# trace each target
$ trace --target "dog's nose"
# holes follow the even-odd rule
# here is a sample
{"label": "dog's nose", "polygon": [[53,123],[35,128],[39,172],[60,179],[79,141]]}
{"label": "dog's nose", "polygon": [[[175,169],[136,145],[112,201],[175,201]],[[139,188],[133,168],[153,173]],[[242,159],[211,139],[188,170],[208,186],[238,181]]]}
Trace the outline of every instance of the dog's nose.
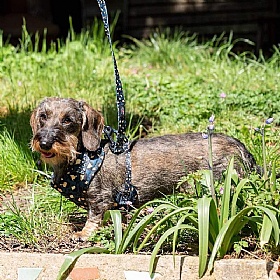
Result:
{"label": "dog's nose", "polygon": [[40,141],[39,146],[40,144],[40,148],[47,151],[51,149],[52,147],[52,143],[50,142],[44,141]]}

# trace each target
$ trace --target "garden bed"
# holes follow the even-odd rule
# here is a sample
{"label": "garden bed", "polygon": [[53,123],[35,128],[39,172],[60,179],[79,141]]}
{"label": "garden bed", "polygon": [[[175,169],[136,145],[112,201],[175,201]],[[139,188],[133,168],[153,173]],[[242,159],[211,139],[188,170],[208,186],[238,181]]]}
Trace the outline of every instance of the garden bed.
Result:
{"label": "garden bed", "polygon": [[[32,270],[40,275],[41,279],[55,279],[54,273],[57,275],[60,268],[66,255],[74,251],[93,246],[99,246],[103,247],[104,244],[91,241],[87,242],[75,242],[71,241],[71,235],[74,229],[81,228],[86,219],[84,213],[74,213],[75,220],[73,224],[69,222],[61,225],[64,228],[59,233],[54,231],[41,236],[35,244],[24,243],[24,239],[19,240],[12,236],[0,236],[0,251],[3,256],[0,266],[3,268],[3,279],[15,279],[13,275],[17,274],[21,277],[21,273],[25,273],[29,274]],[[138,255],[129,253],[130,249],[125,252],[129,254],[121,255],[110,254],[104,255],[97,254],[93,255],[83,255],[74,268],[73,273],[81,274],[92,273],[97,273],[98,278],[72,278],[76,279],[130,279],[137,280],[138,278],[130,278],[139,276],[141,280],[147,279],[141,277],[147,277],[153,248],[153,243],[145,249],[145,255]],[[251,275],[243,279],[279,279],[276,272],[278,268],[277,256],[262,250],[253,251],[257,242],[252,239],[247,241],[252,244],[250,251],[243,250],[236,260],[236,251],[224,256],[224,259],[215,262],[213,274],[206,273],[203,279],[229,279],[227,266],[234,271],[229,274],[236,275],[246,275],[243,270]],[[172,249],[166,246],[160,251],[161,255],[156,263],[156,271],[158,279],[198,279],[198,240],[193,239],[189,240],[185,239],[184,247],[178,246],[175,253],[175,268],[173,262]],[[19,209],[22,211],[30,209],[27,206],[33,196],[32,189],[20,188],[11,195],[7,193],[1,200],[6,201],[1,205],[0,210],[3,213],[15,204],[14,213]],[[8,265],[10,256],[15,260],[16,266],[12,268]],[[55,263],[51,265],[52,275],[48,272],[50,263]],[[117,278],[111,277],[116,271],[118,274]],[[112,236],[108,236],[108,240],[112,239]],[[162,266],[169,269],[163,270]],[[24,280],[29,278],[17,278]],[[35,235],[36,230],[32,233]]]}

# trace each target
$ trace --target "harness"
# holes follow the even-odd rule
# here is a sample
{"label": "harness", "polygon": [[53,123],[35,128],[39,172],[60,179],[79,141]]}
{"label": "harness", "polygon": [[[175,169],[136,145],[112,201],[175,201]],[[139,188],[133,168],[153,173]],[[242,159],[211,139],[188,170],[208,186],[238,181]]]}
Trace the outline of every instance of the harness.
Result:
{"label": "harness", "polygon": [[59,183],[54,183],[54,176],[52,176],[51,182],[51,186],[58,191],[65,197],[79,206],[83,208],[88,208],[88,205],[86,201],[87,195],[87,191],[90,183],[96,174],[99,170],[103,162],[105,153],[104,152],[104,147],[100,146],[96,151],[92,152],[85,150],[81,153],[77,155],[75,162],[69,165],[65,175],[61,178]]}
{"label": "harness", "polygon": [[[136,187],[131,184],[131,166],[130,145],[129,141],[125,135],[126,126],[125,113],[125,100],[123,92],[122,85],[115,57],[111,38],[106,4],[104,0],[97,0],[100,10],[105,31],[109,42],[114,68],[116,94],[116,98],[118,117],[118,131],[106,125],[103,132],[110,143],[110,148],[111,152],[117,155],[124,153],[126,154],[125,163],[126,170],[125,177],[125,181],[122,187],[124,191],[116,190],[113,196],[115,203],[115,208],[128,208],[134,204],[138,196]],[[87,191],[92,180],[100,168],[103,162],[105,154],[103,145],[101,145],[96,151],[92,152],[85,150],[77,156],[75,163],[70,164],[66,173],[58,184],[54,184],[54,177],[51,181],[51,186],[60,192],[65,197],[79,206],[85,208],[89,208],[86,201],[87,195]],[[116,140],[113,139],[115,135]]]}

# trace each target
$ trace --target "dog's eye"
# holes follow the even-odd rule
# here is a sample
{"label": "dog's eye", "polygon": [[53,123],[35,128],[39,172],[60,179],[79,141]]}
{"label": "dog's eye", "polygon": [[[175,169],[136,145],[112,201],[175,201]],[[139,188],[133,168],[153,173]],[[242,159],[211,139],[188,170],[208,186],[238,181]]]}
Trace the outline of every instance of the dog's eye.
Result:
{"label": "dog's eye", "polygon": [[62,120],[63,124],[68,124],[72,123],[72,121],[70,117],[66,117]]}
{"label": "dog's eye", "polygon": [[41,119],[39,120],[46,121],[47,119],[47,115],[45,113],[41,113],[39,117]]}

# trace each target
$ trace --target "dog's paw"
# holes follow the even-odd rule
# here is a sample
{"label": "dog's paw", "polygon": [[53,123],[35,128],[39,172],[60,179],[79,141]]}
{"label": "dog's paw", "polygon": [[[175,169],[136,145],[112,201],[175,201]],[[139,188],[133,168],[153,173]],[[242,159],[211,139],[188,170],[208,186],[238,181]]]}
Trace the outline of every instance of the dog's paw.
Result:
{"label": "dog's paw", "polygon": [[92,234],[92,233],[98,229],[98,223],[94,221],[90,221],[88,220],[85,225],[82,231],[77,232],[73,234],[71,239],[74,241],[83,241],[81,242],[87,241]]}
{"label": "dog's paw", "polygon": [[84,242],[88,240],[89,236],[82,231],[80,231],[75,233],[71,236],[71,240],[77,242]]}

